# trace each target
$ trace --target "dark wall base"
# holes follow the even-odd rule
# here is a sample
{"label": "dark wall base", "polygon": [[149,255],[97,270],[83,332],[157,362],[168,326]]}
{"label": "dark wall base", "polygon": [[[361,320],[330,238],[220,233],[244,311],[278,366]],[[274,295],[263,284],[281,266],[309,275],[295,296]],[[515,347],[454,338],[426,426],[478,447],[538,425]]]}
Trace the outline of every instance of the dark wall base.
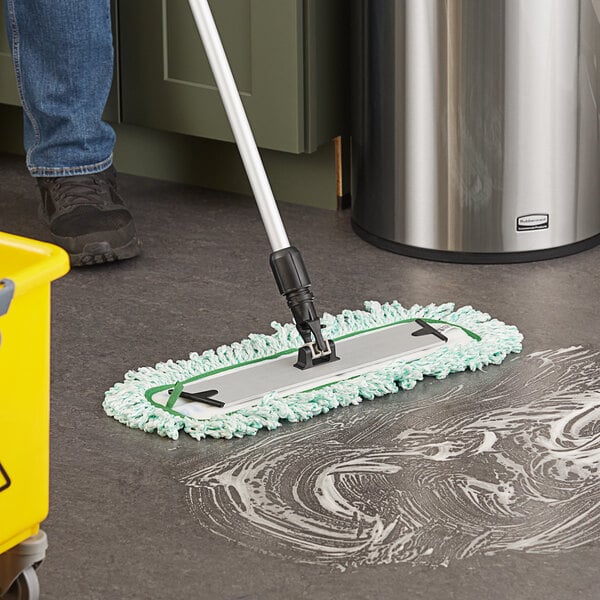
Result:
{"label": "dark wall base", "polygon": [[591,249],[600,243],[600,234],[578,242],[558,247],[542,250],[521,252],[487,253],[478,253],[443,251],[420,248],[387,240],[374,235],[366,231],[352,220],[352,227],[359,237],[379,248],[392,252],[415,258],[441,262],[448,262],[468,264],[498,264],[531,262],[562,257]]}
{"label": "dark wall base", "polygon": [[[113,124],[117,134],[117,141],[114,155],[116,167],[120,172],[248,195],[252,193],[238,150],[235,144],[122,124]],[[270,150],[261,150],[261,155],[277,200],[332,210],[337,208],[335,157],[333,142],[310,154],[292,154]],[[0,104],[0,152],[23,154],[22,112],[20,108]]]}

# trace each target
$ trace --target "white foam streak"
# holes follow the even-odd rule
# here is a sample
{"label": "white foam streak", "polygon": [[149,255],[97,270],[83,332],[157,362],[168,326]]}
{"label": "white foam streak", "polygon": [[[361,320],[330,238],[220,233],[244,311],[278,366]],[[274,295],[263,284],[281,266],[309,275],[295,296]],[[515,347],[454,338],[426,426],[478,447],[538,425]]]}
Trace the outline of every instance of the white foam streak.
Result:
{"label": "white foam streak", "polygon": [[480,553],[491,554],[508,551],[561,552],[600,539],[600,353],[576,347],[536,353],[502,368],[503,381],[485,382],[472,392],[460,385],[425,404],[364,412],[365,408],[344,412],[279,436],[258,438],[251,447],[180,478],[188,486],[190,507],[200,522],[214,533],[272,554],[291,556],[297,560],[342,569],[367,564],[407,562],[439,566]]}

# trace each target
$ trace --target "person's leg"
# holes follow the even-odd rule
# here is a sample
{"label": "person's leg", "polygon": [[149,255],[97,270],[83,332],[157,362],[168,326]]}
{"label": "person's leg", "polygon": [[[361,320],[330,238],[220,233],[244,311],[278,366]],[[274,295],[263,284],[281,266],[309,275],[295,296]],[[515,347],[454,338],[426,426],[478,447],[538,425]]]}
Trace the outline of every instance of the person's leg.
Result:
{"label": "person's leg", "polygon": [[113,66],[113,53],[110,8],[110,0],[5,0],[8,33],[24,114],[24,142],[27,154],[27,165],[32,175],[37,178],[43,200],[42,214],[49,223],[53,240],[62,245],[70,252],[74,264],[86,264],[129,257],[139,253],[131,216],[117,194],[112,159],[115,136],[113,129],[101,119],[111,85]]}
{"label": "person's leg", "polygon": [[110,166],[115,138],[112,128],[101,119],[111,85],[113,69],[113,51],[109,0],[6,0],[8,30],[24,112],[27,165],[33,176],[49,177],[82,174],[102,171]]}

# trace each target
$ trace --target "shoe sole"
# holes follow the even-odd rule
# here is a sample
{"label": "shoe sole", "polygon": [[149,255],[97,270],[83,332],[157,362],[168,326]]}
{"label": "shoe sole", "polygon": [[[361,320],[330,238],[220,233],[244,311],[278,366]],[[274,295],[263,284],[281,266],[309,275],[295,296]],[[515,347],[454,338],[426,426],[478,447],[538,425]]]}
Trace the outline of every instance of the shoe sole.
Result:
{"label": "shoe sole", "polygon": [[135,237],[125,245],[115,248],[112,247],[109,241],[93,242],[84,245],[81,253],[69,253],[70,261],[72,267],[83,267],[124,260],[136,257],[140,254],[140,244]]}
{"label": "shoe sole", "polygon": [[[53,243],[63,248],[69,255],[71,267],[82,267],[96,265],[130,259],[139,255],[141,251],[141,242],[136,238],[135,227],[132,221],[124,228],[115,232],[93,233],[74,238],[68,238],[55,235],[50,230],[50,236]],[[46,226],[50,227],[50,221],[41,204],[38,208],[38,216]],[[127,238],[126,243],[112,247]],[[100,240],[94,239],[98,237],[104,238]],[[82,244],[82,250],[78,251]],[[109,238],[113,238],[112,243]]]}
{"label": "shoe sole", "polygon": [[[141,243],[136,239],[133,222],[124,229],[118,232],[106,232],[102,234],[91,234],[77,238],[65,238],[54,234],[50,230],[50,236],[53,243],[63,248],[69,254],[71,267],[78,267],[89,266],[129,259],[138,256],[141,251]],[[38,209],[38,216],[49,227],[49,220],[41,205]],[[129,237],[127,243],[119,245],[114,248],[116,238],[124,236]],[[99,235],[105,239],[98,241],[92,239]],[[83,243],[81,251],[74,250]],[[109,237],[113,237],[113,241],[108,240]],[[86,236],[90,241],[85,241]]]}

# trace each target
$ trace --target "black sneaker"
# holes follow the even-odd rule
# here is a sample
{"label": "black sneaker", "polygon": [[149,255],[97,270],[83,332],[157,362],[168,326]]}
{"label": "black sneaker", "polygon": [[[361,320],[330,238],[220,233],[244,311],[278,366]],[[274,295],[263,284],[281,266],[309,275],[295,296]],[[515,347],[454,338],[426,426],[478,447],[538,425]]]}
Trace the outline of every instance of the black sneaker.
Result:
{"label": "black sneaker", "polygon": [[138,241],[132,216],[117,191],[116,170],[111,166],[105,171],[88,175],[44,178],[36,178],[42,196],[41,217],[49,225],[52,241],[66,250],[70,257],[72,266],[84,266],[132,258],[140,254],[140,246]]}

